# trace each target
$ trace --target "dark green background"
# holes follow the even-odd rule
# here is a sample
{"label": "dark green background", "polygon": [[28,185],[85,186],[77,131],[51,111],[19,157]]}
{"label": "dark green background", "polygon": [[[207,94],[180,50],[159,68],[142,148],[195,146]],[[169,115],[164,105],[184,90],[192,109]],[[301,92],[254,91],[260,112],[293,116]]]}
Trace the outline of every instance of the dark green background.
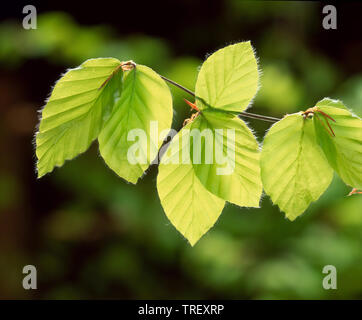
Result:
{"label": "dark green background", "polygon": [[[362,109],[362,76],[361,3],[338,3],[338,30],[322,29],[323,4],[316,2],[247,2],[234,0],[198,2],[194,1],[120,2],[116,4],[103,2],[38,4],[38,29],[25,31],[21,26],[23,5],[18,4],[1,11],[0,39],[0,298],[113,298],[170,299],[175,298],[288,299],[329,299],[362,298],[362,204],[360,195],[346,197],[350,190],[336,177],[326,193],[294,222],[289,222],[267,196],[263,198],[260,209],[244,209],[228,204],[214,228],[192,249],[168,221],[162,209],[156,190],[157,167],[151,167],[135,187],[126,183],[105,166],[94,143],[88,151],[40,180],[36,180],[33,138],[41,109],[52,85],[67,68],[75,67],[88,58],[112,56],[121,60],[132,59],[153,69],[193,90],[198,67],[207,54],[235,41],[250,40],[255,48],[263,74],[261,80],[262,87],[257,96],[251,112],[278,117],[311,107],[323,97],[340,98],[360,116]],[[179,129],[184,119],[190,115],[189,108],[181,99],[188,96],[172,87],[175,111],[173,127]],[[27,291],[22,288],[22,267],[28,264],[36,265],[38,272],[38,290]],[[338,290],[322,289],[322,267],[330,264],[336,266],[338,274]],[[247,120],[261,141],[270,124],[256,120]]]}

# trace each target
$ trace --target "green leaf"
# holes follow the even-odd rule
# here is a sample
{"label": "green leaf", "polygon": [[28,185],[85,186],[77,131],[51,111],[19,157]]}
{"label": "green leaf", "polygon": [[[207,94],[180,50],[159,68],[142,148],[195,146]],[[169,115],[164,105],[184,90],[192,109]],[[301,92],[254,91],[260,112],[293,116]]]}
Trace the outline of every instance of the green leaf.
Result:
{"label": "green leaf", "polygon": [[304,119],[302,115],[299,113],[287,116],[272,126],[266,135],[264,141],[261,156],[261,175],[263,184],[265,191],[271,198],[274,204],[277,204],[281,210],[285,212],[288,219],[293,220],[305,211],[311,202],[316,201],[328,187],[333,177],[333,171],[328,162],[323,152],[317,142],[312,119]]}
{"label": "green leaf", "polygon": [[257,62],[250,41],[246,42],[242,42],[222,48],[210,56],[203,64],[198,75],[195,91],[196,97],[196,105],[201,110],[208,108],[213,108],[236,112],[240,112],[246,109],[258,90],[258,80],[259,76]]}
{"label": "green leaf", "polygon": [[193,166],[190,161],[190,130],[191,122],[174,137],[165,153],[159,166],[159,171],[157,179],[157,188],[161,203],[168,218],[180,233],[189,241],[192,246],[214,225],[221,213],[225,203],[225,201],[210,193],[200,182],[195,174]]}
{"label": "green leaf", "polygon": [[[172,99],[170,91],[168,87],[158,74],[148,67],[142,65],[138,65],[130,71],[125,71],[122,93],[121,97],[115,106],[110,117],[104,126],[98,138],[99,142],[100,152],[107,165],[122,178],[132,183],[136,183],[150,164],[157,156],[158,150],[162,143],[162,139],[159,139],[159,134],[164,130],[169,130],[172,122]],[[130,152],[134,155],[130,157]]]}
{"label": "green leaf", "polygon": [[193,138],[191,151],[191,156],[196,175],[204,186],[213,194],[223,199],[240,206],[251,207],[259,207],[259,203],[262,191],[259,162],[260,154],[258,144],[252,132],[242,120],[235,116],[221,112],[210,110],[205,110],[202,114],[195,119],[192,125],[192,133]]}
{"label": "green leaf", "polygon": [[79,67],[68,71],[56,84],[48,101],[42,112],[42,116],[38,132],[36,136],[36,147],[38,178],[53,170],[54,166],[62,166],[65,161],[73,158],[87,149],[91,143],[98,135],[102,125],[102,121],[110,111],[114,101],[114,95],[119,89],[119,81],[117,73],[101,88],[105,82],[120,65],[120,61],[113,58],[101,58],[87,60]]}
{"label": "green leaf", "polygon": [[334,131],[335,136],[330,135],[327,131],[328,126],[323,116],[319,113],[315,113],[313,120],[319,143],[323,150],[330,164],[346,184],[358,189],[362,189],[362,120],[358,117],[354,115],[345,107],[341,101],[325,98],[316,104],[317,108],[332,117],[336,121],[327,120]]}

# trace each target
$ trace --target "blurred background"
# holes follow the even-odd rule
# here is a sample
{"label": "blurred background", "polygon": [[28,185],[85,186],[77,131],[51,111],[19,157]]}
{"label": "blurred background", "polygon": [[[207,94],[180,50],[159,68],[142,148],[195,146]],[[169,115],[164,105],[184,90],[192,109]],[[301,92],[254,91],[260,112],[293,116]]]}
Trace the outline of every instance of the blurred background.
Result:
{"label": "blurred background", "polygon": [[[75,67],[89,58],[110,56],[143,64],[193,90],[198,68],[207,54],[233,42],[250,40],[256,49],[262,71],[261,87],[251,112],[278,117],[311,107],[323,97],[340,98],[358,114],[362,116],[362,54],[361,25],[362,3],[345,2],[337,4],[338,30],[324,30],[322,24],[324,4],[317,2],[209,1],[157,1],[124,3],[84,2],[33,3],[38,11],[37,30],[22,29],[23,4],[14,4],[0,11],[0,298],[43,299],[117,298],[134,299],[362,299],[362,197],[357,195],[346,197],[350,190],[336,177],[325,194],[294,222],[288,221],[266,195],[259,209],[244,209],[228,204],[216,225],[192,248],[167,220],[159,201],[156,189],[157,166],[151,167],[136,186],[126,183],[107,168],[100,156],[96,141],[88,151],[41,179],[36,180],[33,137],[36,129],[39,113],[55,82],[67,68]],[[174,128],[179,130],[184,119],[190,115],[189,107],[182,101],[186,94],[171,87],[174,100]],[[22,287],[22,267],[29,264],[36,265],[38,273],[38,289],[25,291]],[[324,290],[322,269],[325,265],[335,265],[338,273],[338,290]],[[270,124],[256,120],[246,119],[261,141]]]}

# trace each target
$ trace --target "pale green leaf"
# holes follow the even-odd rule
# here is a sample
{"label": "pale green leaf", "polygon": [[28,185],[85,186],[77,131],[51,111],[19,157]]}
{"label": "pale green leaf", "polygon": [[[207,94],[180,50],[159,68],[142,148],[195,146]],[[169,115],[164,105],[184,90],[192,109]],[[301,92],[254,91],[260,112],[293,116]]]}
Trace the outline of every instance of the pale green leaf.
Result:
{"label": "pale green leaf", "polygon": [[190,128],[191,124],[188,124],[174,137],[165,153],[159,166],[159,171],[157,179],[157,188],[161,203],[168,218],[180,233],[193,245],[214,225],[221,213],[225,203],[225,201],[217,197],[204,188],[196,176],[190,158]]}
{"label": "pale green leaf", "polygon": [[207,107],[231,111],[240,112],[246,109],[258,90],[258,80],[259,76],[257,62],[250,41],[246,42],[242,42],[222,48],[211,55],[207,59],[203,64],[198,75],[195,91],[196,97],[196,104],[200,110],[206,109]]}
{"label": "pale green leaf", "polygon": [[333,170],[330,166],[322,150],[317,142],[312,119],[304,119],[301,113],[287,116],[272,126],[266,135],[263,144],[261,156],[261,176],[265,192],[270,196],[274,204],[277,204],[281,210],[285,212],[288,219],[293,220],[301,214],[307,209],[311,202],[316,201],[323,193],[329,185],[333,176]]}
{"label": "pale green leaf", "polygon": [[362,120],[358,117],[354,115],[345,107],[341,101],[326,98],[317,103],[315,107],[332,117],[336,121],[328,120],[328,121],[335,135],[327,133],[328,126],[324,118],[320,113],[316,113],[313,118],[317,134],[318,140],[330,164],[346,184],[358,189],[362,189]]}
{"label": "pale green leaf", "polygon": [[[159,139],[159,134],[164,130],[169,130],[172,123],[172,99],[170,91],[168,87],[158,74],[148,67],[142,65],[138,65],[130,71],[125,71],[121,98],[116,104],[110,117],[104,126],[98,138],[99,142],[100,152],[107,165],[121,177],[130,182],[135,183],[148,167],[152,161],[156,158],[158,150],[162,143],[162,139]],[[130,153],[136,155],[131,160]],[[132,132],[136,135],[132,139]]]}
{"label": "pale green leaf", "polygon": [[223,199],[240,206],[251,207],[259,207],[259,203],[262,191],[259,162],[260,154],[258,144],[252,132],[242,120],[235,116],[221,112],[210,110],[206,110],[193,121],[191,133],[193,137],[192,143],[191,154],[194,168],[197,176],[205,187],[215,195]]}
{"label": "pale green leaf", "polygon": [[[87,149],[91,143],[98,135],[102,125],[102,121],[109,113],[114,101],[114,95],[118,92],[120,83],[117,72],[112,78],[112,74],[120,64],[119,60],[112,58],[87,59],[80,67],[68,71],[56,84],[46,105],[42,111],[42,115],[39,130],[36,136],[36,147],[38,178],[51,171],[54,167],[63,165],[64,161],[73,158]],[[109,81],[101,88],[101,87],[109,77]]]}

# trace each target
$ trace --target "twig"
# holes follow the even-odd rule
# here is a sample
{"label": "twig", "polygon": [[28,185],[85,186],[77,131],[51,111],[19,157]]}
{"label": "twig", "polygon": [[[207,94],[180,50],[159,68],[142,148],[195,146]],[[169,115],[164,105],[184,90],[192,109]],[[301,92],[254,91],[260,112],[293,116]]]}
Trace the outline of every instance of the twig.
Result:
{"label": "twig", "polygon": [[195,97],[195,93],[179,84],[161,75],[160,76],[161,78],[166,81],[175,86],[191,95],[191,96]]}
{"label": "twig", "polygon": [[239,117],[247,117],[251,118],[265,121],[270,122],[277,122],[281,120],[281,119],[273,117],[261,115],[247,112],[241,112],[239,115]]}

